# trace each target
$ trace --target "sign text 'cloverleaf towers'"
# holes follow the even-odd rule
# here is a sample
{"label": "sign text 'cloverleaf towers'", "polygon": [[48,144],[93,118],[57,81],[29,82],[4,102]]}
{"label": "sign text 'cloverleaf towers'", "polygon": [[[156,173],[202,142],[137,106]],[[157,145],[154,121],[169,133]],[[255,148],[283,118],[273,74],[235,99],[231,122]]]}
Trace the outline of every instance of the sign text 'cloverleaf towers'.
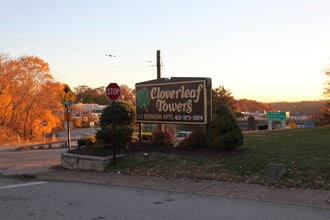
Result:
{"label": "sign text 'cloverleaf towers'", "polygon": [[148,123],[164,123],[187,124],[206,124],[210,122],[211,116],[211,90],[212,84],[210,78],[193,78],[173,77],[170,79],[162,78],[160,79],[137,83],[136,86],[136,104],[137,122]]}

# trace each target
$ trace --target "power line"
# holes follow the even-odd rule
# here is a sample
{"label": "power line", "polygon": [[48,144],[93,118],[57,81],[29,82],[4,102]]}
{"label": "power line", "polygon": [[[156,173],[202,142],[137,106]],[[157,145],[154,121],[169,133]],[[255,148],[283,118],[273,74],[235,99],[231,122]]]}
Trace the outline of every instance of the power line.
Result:
{"label": "power line", "polygon": [[36,41],[24,39],[10,36],[8,36],[0,34],[0,37],[16,40],[23,41],[27,42],[41,45],[54,47],[59,48],[71,50],[87,53],[93,54],[96,55],[105,55],[103,54],[98,52],[94,52],[80,49],[76,48],[69,47],[53,44],[47,43]]}
{"label": "power line", "polygon": [[100,73],[102,72],[96,73],[76,74],[64,75],[59,77],[79,77],[77,76],[82,77],[89,76],[94,75],[92,76],[101,75],[106,75],[106,74],[110,75],[118,73],[128,72],[132,72],[133,71],[145,69],[151,67],[151,66],[146,67],[146,66],[137,67],[128,69],[118,70],[104,72]]}
{"label": "power line", "polygon": [[0,34],[0,37],[9,39],[27,42],[42,45],[47,46],[64,49],[75,51],[92,54],[96,55],[107,56],[111,58],[116,58],[130,60],[134,61],[143,62],[152,63],[152,61],[135,58],[123,57],[111,54],[106,54],[98,52],[92,51],[76,48],[69,47],[60,45],[53,44],[42,42],[20,38],[6,35]]}

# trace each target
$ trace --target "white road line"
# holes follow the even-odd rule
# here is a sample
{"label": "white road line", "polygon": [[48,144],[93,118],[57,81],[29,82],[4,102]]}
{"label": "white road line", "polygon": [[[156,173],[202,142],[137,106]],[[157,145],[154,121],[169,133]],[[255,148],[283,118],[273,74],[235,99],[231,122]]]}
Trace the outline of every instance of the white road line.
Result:
{"label": "white road line", "polygon": [[20,184],[5,186],[0,187],[0,190],[13,188],[24,187],[28,186],[37,185],[48,183],[49,182],[45,182],[41,181],[39,182],[35,182]]}

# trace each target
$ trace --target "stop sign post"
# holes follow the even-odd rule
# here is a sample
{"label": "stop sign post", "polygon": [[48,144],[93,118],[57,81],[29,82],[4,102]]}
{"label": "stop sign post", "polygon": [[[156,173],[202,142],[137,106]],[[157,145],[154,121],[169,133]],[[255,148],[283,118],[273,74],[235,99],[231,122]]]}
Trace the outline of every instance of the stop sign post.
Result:
{"label": "stop sign post", "polygon": [[113,135],[113,165],[116,165],[116,152],[115,131],[115,100],[117,100],[119,98],[120,94],[120,88],[117,83],[110,83],[106,88],[106,94],[108,98],[112,101],[113,108],[112,117]]}
{"label": "stop sign post", "polygon": [[48,125],[48,121],[47,120],[43,120],[42,123],[41,123],[44,128],[43,136],[44,140],[45,143],[45,138],[46,128]]}

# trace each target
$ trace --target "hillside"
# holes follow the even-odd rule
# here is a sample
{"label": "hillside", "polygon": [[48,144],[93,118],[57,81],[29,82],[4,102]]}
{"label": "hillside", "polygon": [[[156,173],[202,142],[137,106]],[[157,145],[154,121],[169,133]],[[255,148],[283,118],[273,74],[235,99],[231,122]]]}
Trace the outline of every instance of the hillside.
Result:
{"label": "hillside", "polygon": [[288,111],[292,114],[290,115],[313,115],[318,113],[320,109],[324,107],[324,106],[327,101],[325,100],[321,100],[317,101],[311,101],[291,102],[278,102],[266,103],[273,109],[275,109],[279,111]]}

